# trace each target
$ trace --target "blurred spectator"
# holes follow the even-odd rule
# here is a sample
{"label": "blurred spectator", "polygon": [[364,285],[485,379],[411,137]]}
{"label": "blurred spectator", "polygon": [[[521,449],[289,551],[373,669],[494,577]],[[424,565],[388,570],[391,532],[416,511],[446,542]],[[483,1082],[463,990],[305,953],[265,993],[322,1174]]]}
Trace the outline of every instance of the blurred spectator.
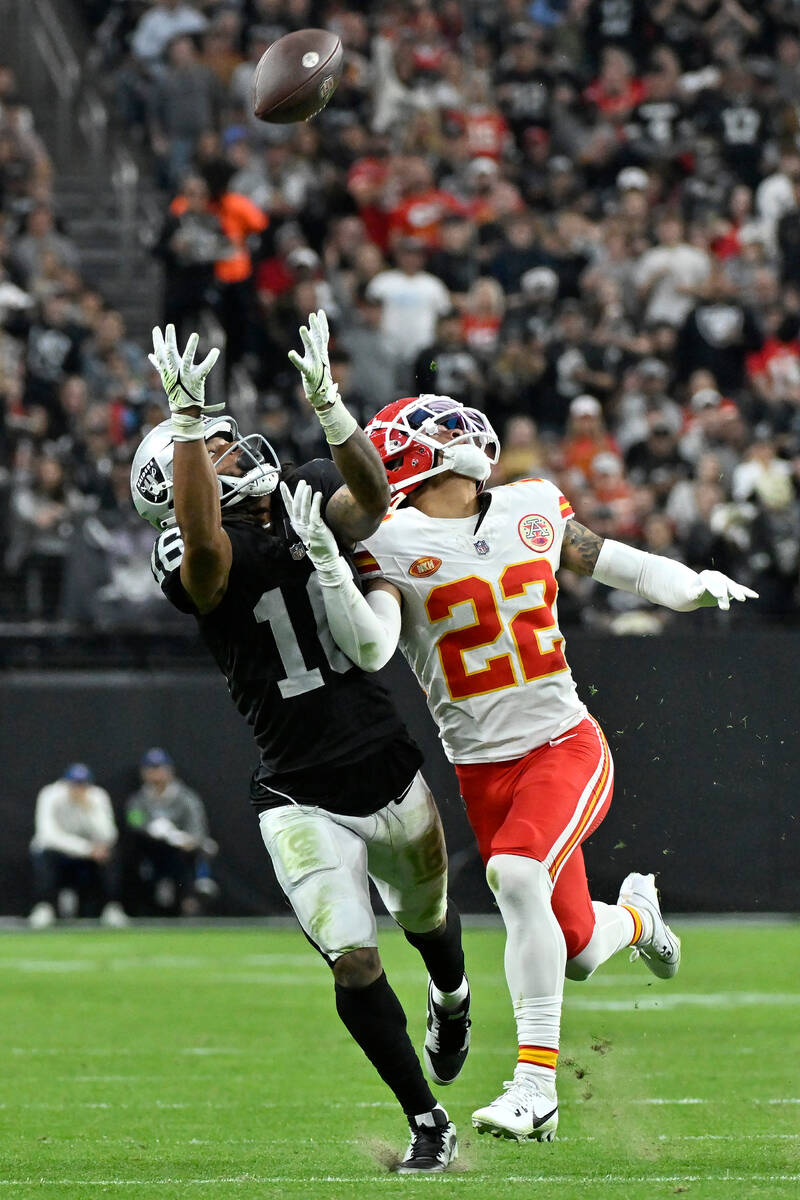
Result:
{"label": "blurred spectator", "polygon": [[20,480],[13,490],[11,503],[12,531],[4,562],[5,569],[18,578],[29,616],[40,619],[55,619],[59,614],[64,566],[74,529],[75,521],[85,504],[80,495],[69,483],[64,466],[57,457],[43,456],[34,461],[32,477],[27,481]]}
{"label": "blurred spectator", "polygon": [[202,909],[202,898],[215,895],[218,890],[210,875],[209,860],[218,849],[209,835],[205,809],[198,795],[176,775],[172,757],[161,747],[153,747],[145,752],[140,763],[141,786],[127,801],[125,812],[126,834],[126,873],[131,891],[130,909],[138,914],[197,915]]}
{"label": "blurred spectator", "polygon": [[414,390],[418,393],[429,393],[446,395],[472,406],[479,405],[482,386],[482,374],[478,358],[469,345],[462,316],[454,309],[440,315],[437,322],[437,335],[434,342],[420,351],[414,367]]}
{"label": "blurred spectator", "polygon": [[203,309],[212,307],[216,299],[214,291],[214,265],[230,248],[217,215],[209,211],[209,188],[202,176],[193,174],[184,178],[181,195],[185,203],[180,210],[168,213],[153,251],[164,262],[163,324],[174,323],[179,344],[185,344],[187,334],[195,328]]}
{"label": "blurred spectator", "polygon": [[207,20],[193,5],[180,0],[154,0],[150,8],[143,14],[134,31],[131,41],[131,48],[137,58],[148,64],[158,63],[173,40],[183,35],[200,33],[207,27]]}
{"label": "blurred spectator", "polygon": [[24,285],[30,286],[42,272],[46,255],[53,256],[58,264],[73,267],[77,266],[79,261],[77,249],[69,239],[55,230],[52,210],[48,205],[39,204],[28,213],[25,224],[24,231],[15,241],[12,257],[12,261],[19,271]]}
{"label": "blurred spectator", "polygon": [[606,430],[600,403],[594,396],[583,393],[570,402],[566,434],[563,444],[564,464],[566,468],[577,471],[588,481],[592,473],[592,465],[596,457],[601,454],[618,455],[618,447]]}
{"label": "blurred spectator", "polygon": [[[398,368],[398,361],[390,340],[382,327],[383,306],[378,298],[370,294],[368,286],[362,284],[358,287],[354,303],[344,311],[336,339],[350,356],[350,383],[363,397],[369,397],[372,408],[369,416],[398,397],[402,389],[401,373]],[[433,387],[419,390],[435,390]]]}
{"label": "blurred spectator", "polygon": [[164,164],[165,184],[175,186],[189,166],[196,143],[202,133],[218,128],[224,99],[223,87],[217,76],[201,61],[192,38],[182,36],[170,41],[167,52],[167,63],[151,94],[150,135],[153,152]]}
{"label": "blurred spectator", "polygon": [[[226,364],[229,368],[238,362],[245,350],[253,320],[254,291],[253,286],[253,261],[249,243],[250,237],[263,233],[270,221],[265,213],[244,196],[227,189],[234,169],[222,159],[211,160],[203,173],[209,191],[204,213],[218,221],[225,240],[214,263],[215,293],[214,308],[226,334]],[[199,195],[192,198],[180,193],[170,204],[170,214],[179,219],[192,207],[192,211],[201,212]]]}
{"label": "blurred spectator", "polygon": [[438,317],[451,308],[448,291],[439,279],[425,270],[426,251],[424,243],[414,238],[401,238],[395,245],[396,268],[380,272],[369,282],[367,293],[382,304],[381,326],[398,360],[403,363],[410,363],[418,352],[432,341]]}
{"label": "blurred spectator", "polygon": [[109,794],[95,784],[92,770],[84,763],[72,763],[65,770],[61,779],[44,787],[37,796],[35,812],[35,832],[31,845],[36,901],[29,918],[32,928],[41,929],[52,925],[59,916],[100,916],[102,923],[114,927],[127,924],[127,918],[119,902],[117,874],[113,856],[118,836]]}
{"label": "blurred spectator", "polygon": [[657,245],[643,254],[637,265],[636,278],[640,299],[645,305],[645,320],[651,323],[663,321],[675,326],[681,325],[691,309],[698,289],[709,277],[710,263],[707,252],[685,242],[682,222],[676,216],[666,215],[657,227]]}

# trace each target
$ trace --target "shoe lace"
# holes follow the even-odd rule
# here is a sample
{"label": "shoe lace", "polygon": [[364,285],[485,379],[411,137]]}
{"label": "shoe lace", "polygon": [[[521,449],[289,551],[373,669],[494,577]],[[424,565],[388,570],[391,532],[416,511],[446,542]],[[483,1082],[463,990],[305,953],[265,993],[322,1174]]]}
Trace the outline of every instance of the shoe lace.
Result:
{"label": "shoe lace", "polygon": [[538,1094],[538,1090],[533,1082],[527,1079],[515,1079],[508,1081],[504,1081],[503,1085],[506,1098],[512,1100],[528,1104],[532,1103],[534,1098]]}
{"label": "shoe lace", "polygon": [[432,1158],[436,1158],[442,1151],[446,1126],[431,1126],[424,1125],[415,1127],[412,1131],[411,1142],[407,1159],[415,1160]]}
{"label": "shoe lace", "polygon": [[471,1023],[468,1013],[468,1008],[466,1004],[461,1008],[451,1013],[436,1006],[434,1010],[436,1019],[433,1024],[432,1031],[436,1045],[436,1052],[445,1054],[458,1052],[462,1049]]}

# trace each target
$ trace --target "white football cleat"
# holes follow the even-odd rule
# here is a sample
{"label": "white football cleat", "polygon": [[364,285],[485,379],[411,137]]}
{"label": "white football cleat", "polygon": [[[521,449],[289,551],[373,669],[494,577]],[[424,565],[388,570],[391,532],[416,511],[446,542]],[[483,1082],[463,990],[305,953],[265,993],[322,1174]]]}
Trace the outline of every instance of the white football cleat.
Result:
{"label": "white football cleat", "polygon": [[558,1104],[555,1087],[545,1088],[536,1081],[524,1077],[504,1082],[504,1093],[487,1106],[474,1112],[472,1118],[473,1127],[480,1133],[490,1132],[493,1136],[519,1140],[552,1141],[558,1124]]}
{"label": "white football cleat", "polygon": [[397,1173],[442,1173],[458,1156],[456,1128],[444,1109],[439,1105],[431,1113],[423,1114],[419,1117],[409,1117],[409,1124],[411,1132],[411,1141],[405,1157],[394,1169]]}
{"label": "white football cleat", "polygon": [[50,927],[56,920],[56,911],[54,907],[50,902],[42,901],[36,904],[29,915],[28,919],[30,927],[34,929],[42,929]]}
{"label": "white football cleat", "polygon": [[679,968],[681,956],[681,942],[664,921],[661,912],[658,892],[655,886],[654,874],[643,875],[638,873],[630,873],[621,885],[617,903],[630,906],[638,911],[647,913],[652,917],[653,932],[648,940],[643,939],[633,947],[632,958],[641,956],[648,969],[659,978],[666,979],[674,977]]}

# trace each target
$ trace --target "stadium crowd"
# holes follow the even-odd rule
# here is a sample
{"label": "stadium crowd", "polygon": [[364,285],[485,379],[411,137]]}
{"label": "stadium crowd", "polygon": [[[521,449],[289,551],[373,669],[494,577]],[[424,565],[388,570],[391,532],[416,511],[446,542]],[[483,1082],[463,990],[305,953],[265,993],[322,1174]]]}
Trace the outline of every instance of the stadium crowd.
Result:
{"label": "stadium crowd", "polygon": [[[285,356],[308,312],[324,306],[333,330],[333,372],[360,421],[397,396],[437,391],[486,410],[502,439],[497,482],[541,474],[556,481],[590,529],[696,565],[711,564],[761,593],[736,620],[796,619],[800,603],[800,10],[793,0],[395,0],[349,3],[344,0],[120,0],[83,5],[95,24],[95,65],[122,134],[134,143],[164,195],[164,220],[151,242],[164,267],[164,301],[152,319],[175,322],[181,339],[210,308],[226,333],[225,376],[235,410],[271,439],[281,458],[302,460],[321,450],[317,422],[304,406]],[[60,619],[100,628],[171,620],[145,570],[152,536],[129,505],[128,465],[141,435],[166,411],[145,351],[127,338],[121,316],[81,280],[79,259],[52,201],[53,172],[9,69],[0,69],[0,548],[18,617]],[[330,107],[307,125],[268,125],[251,117],[252,68],[273,39],[307,25],[333,28],[345,44],[345,71]],[[561,618],[624,631],[659,631],[673,614],[585,579],[562,581]]]}

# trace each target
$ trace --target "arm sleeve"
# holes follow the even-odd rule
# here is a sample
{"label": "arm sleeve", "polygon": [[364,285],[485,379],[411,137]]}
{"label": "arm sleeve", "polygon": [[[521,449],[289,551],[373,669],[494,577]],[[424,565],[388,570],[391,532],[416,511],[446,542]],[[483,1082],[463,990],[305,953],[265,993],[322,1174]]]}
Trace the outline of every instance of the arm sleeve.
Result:
{"label": "arm sleeve", "polygon": [[384,590],[375,590],[365,597],[359,590],[351,576],[344,560],[340,559],[343,569],[335,586],[324,584],[321,589],[328,623],[332,636],[341,650],[362,670],[373,672],[386,665],[397,647],[401,624],[401,609],[395,598]]}
{"label": "arm sleeve", "polygon": [[637,594],[654,603],[679,611],[692,611],[700,606],[699,601],[705,590],[699,574],[683,564],[663,556],[652,554],[613,540],[605,539],[593,572],[593,578],[606,585]]}

